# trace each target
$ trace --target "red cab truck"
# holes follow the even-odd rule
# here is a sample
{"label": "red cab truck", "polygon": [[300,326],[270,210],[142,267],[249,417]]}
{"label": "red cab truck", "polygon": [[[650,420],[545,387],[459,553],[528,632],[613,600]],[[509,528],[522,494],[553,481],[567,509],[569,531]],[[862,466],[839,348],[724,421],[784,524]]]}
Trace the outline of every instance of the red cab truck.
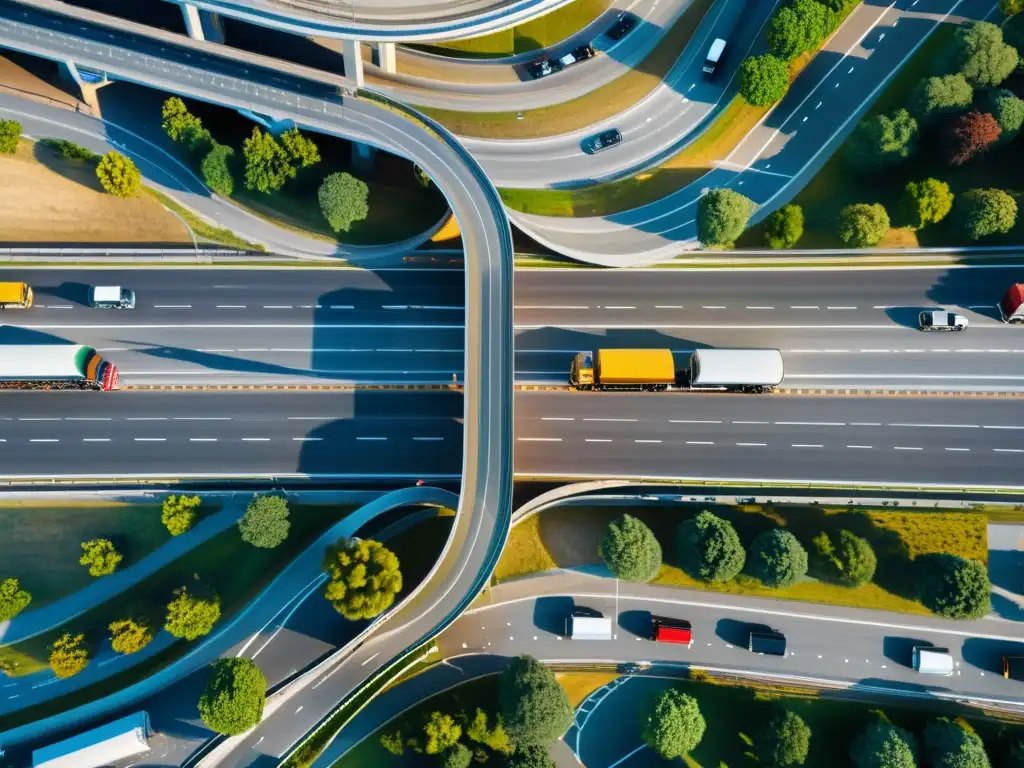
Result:
{"label": "red cab truck", "polygon": [[651,640],[657,642],[665,642],[685,645],[688,647],[692,646],[692,628],[689,621],[653,615],[651,619]]}
{"label": "red cab truck", "polygon": [[1012,324],[1019,324],[1024,323],[1024,283],[1012,285],[998,306],[1003,321]]}

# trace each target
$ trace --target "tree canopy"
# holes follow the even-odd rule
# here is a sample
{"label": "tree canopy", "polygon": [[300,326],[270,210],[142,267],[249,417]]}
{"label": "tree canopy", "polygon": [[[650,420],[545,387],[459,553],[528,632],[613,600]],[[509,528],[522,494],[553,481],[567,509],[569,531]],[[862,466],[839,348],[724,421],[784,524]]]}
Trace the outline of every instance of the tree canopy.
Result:
{"label": "tree canopy", "polygon": [[111,646],[116,653],[129,654],[140,651],[152,641],[154,633],[148,619],[132,617],[112,622],[108,627],[111,634]]}
{"label": "tree canopy", "polygon": [[981,155],[999,139],[1002,129],[993,115],[975,110],[953,119],[946,139],[948,160],[951,165],[958,166],[967,163]]}
{"label": "tree canopy", "polygon": [[698,238],[703,245],[730,245],[742,234],[755,208],[753,201],[734,190],[723,188],[710,190],[699,198],[697,205],[696,221]]}
{"label": "tree canopy", "polygon": [[305,136],[296,127],[283,132],[280,136],[280,143],[284,151],[291,162],[298,169],[306,168],[320,162],[321,158],[318,148],[314,141]]}
{"label": "tree canopy", "polygon": [[212,730],[223,735],[235,735],[243,733],[258,724],[262,718],[266,695],[267,682],[265,676],[254,661],[244,658],[219,659],[211,665],[209,677],[199,699],[198,707],[202,720]]}
{"label": "tree canopy", "polygon": [[234,190],[234,179],[231,166],[232,159],[235,153],[232,147],[214,142],[200,163],[200,170],[204,183],[217,194],[226,197],[230,196]]}
{"label": "tree canopy", "polygon": [[1004,42],[1002,29],[997,25],[989,22],[967,21],[957,27],[952,41],[939,56],[947,73],[961,73],[969,84],[977,88],[991,88],[997,86],[1010,75],[1019,63],[1019,52],[1011,45]]}
{"label": "tree canopy", "polygon": [[831,535],[825,532],[818,534],[812,542],[818,566],[824,578],[846,586],[857,587],[868,583],[873,579],[877,565],[877,558],[869,542],[847,530],[843,529]]}
{"label": "tree canopy", "polygon": [[814,0],[793,0],[791,5],[784,6],[775,13],[769,22],[767,36],[770,53],[785,61],[789,61],[802,54],[816,49],[830,33],[835,23],[835,15],[830,8]]}
{"label": "tree canopy", "polygon": [[865,247],[877,245],[890,229],[890,220],[887,212],[881,203],[856,203],[844,207],[840,212],[839,217],[838,235],[845,244],[854,247]]}
{"label": "tree canopy", "polygon": [[16,153],[18,146],[22,130],[22,126],[17,120],[0,120],[0,154],[12,155]]}
{"label": "tree canopy", "polygon": [[1011,91],[1007,89],[992,89],[986,96],[986,111],[994,117],[1001,130],[999,138],[1000,143],[1004,144],[1016,136],[1024,123],[1024,100],[1020,99]]}
{"label": "tree canopy", "polygon": [[96,174],[103,189],[114,196],[125,199],[135,196],[141,188],[141,175],[139,170],[131,159],[115,151],[110,151],[103,156],[96,168]]}
{"label": "tree canopy", "polygon": [[245,161],[245,185],[247,189],[269,194],[280,190],[285,183],[296,176],[297,170],[290,155],[272,135],[254,127],[251,136],[243,141],[243,157]]}
{"label": "tree canopy", "polygon": [[434,710],[429,717],[424,727],[426,739],[425,752],[432,755],[440,754],[459,742],[462,735],[462,728],[451,715]]}
{"label": "tree canopy", "polygon": [[439,768],[469,768],[473,758],[473,752],[464,744],[458,743],[450,747],[442,753],[439,763]]}
{"label": "tree canopy", "polygon": [[512,658],[501,673],[499,685],[499,701],[505,729],[517,747],[536,746],[544,747],[556,741],[572,724],[573,712],[568,696],[551,671],[535,658],[525,655]]}
{"label": "tree canopy", "polygon": [[750,554],[747,563],[750,573],[767,586],[781,588],[792,586],[806,575],[808,568],[808,558],[806,550],[791,532],[780,528],[772,528],[759,533],[752,542]]}
{"label": "tree canopy", "polygon": [[928,723],[924,731],[923,742],[925,755],[930,768],[990,768],[990,762],[981,738],[965,724],[945,717],[940,717]]}
{"label": "tree canopy", "polygon": [[165,100],[162,107],[162,128],[171,140],[177,142],[181,140],[183,134],[188,127],[201,127],[201,120],[196,116],[191,114],[183,100],[176,96],[172,96]]}
{"label": "tree canopy", "polygon": [[741,571],[745,563],[746,553],[732,524],[708,511],[703,511],[679,524],[676,536],[677,557],[681,566],[691,575],[706,581],[717,582],[729,581]]}
{"label": "tree canopy", "polygon": [[804,215],[801,206],[794,204],[787,204],[771,214],[767,219],[765,233],[767,245],[773,249],[789,249],[796,245],[803,235],[804,231]]}
{"label": "tree canopy", "polygon": [[287,539],[290,527],[288,503],[283,497],[270,495],[256,497],[251,500],[243,516],[238,522],[241,538],[247,543],[259,548],[274,549]]}
{"label": "tree canopy", "polygon": [[177,536],[190,530],[195,523],[198,517],[201,501],[200,496],[170,495],[162,502],[162,509],[161,520],[172,536]]}
{"label": "tree canopy", "polygon": [[954,208],[961,227],[970,238],[975,240],[994,234],[1006,234],[1013,228],[1017,217],[1017,201],[1008,193],[999,189],[972,189],[958,196]]}
{"label": "tree canopy", "polygon": [[369,216],[368,197],[369,189],[367,184],[348,173],[340,172],[330,174],[324,178],[318,190],[318,199],[321,211],[333,231],[338,232],[348,232],[354,223],[364,220]]}
{"label": "tree canopy", "polygon": [[960,73],[930,77],[922,79],[912,92],[909,101],[910,110],[920,121],[934,121],[940,118],[966,111],[973,103],[974,89]]}
{"label": "tree canopy", "polygon": [[22,588],[17,578],[8,578],[0,582],[0,621],[8,621],[25,609],[31,602],[31,594]]}
{"label": "tree canopy", "polygon": [[94,539],[80,543],[83,553],[78,563],[88,567],[90,576],[98,577],[113,574],[123,557],[116,549],[111,541],[107,539]]}
{"label": "tree canopy", "polygon": [[900,204],[902,215],[910,227],[917,229],[943,220],[951,211],[954,198],[948,183],[931,178],[918,182],[911,181],[907,184]]}
{"label": "tree canopy", "polygon": [[848,164],[856,171],[866,174],[875,174],[903,162],[916,151],[919,137],[918,123],[906,109],[898,109],[891,118],[882,114],[866,118],[860,121],[845,144],[845,156]]}
{"label": "tree canopy", "polygon": [[905,730],[895,726],[883,718],[878,718],[864,729],[854,740],[850,749],[850,756],[855,768],[916,768],[916,742],[912,734]]}
{"label": "tree canopy", "polygon": [[785,96],[789,85],[789,68],[785,61],[771,54],[749,57],[741,63],[738,75],[738,92],[751,106],[766,107],[775,104]]}
{"label": "tree canopy", "polygon": [[682,756],[692,751],[700,742],[706,730],[706,722],[700,711],[697,699],[677,688],[669,688],[664,690],[656,697],[644,723],[643,732],[644,742],[664,760],[671,760]]}
{"label": "tree canopy", "polygon": [[755,742],[755,751],[761,764],[775,768],[783,768],[796,765],[803,765],[808,755],[811,735],[810,729],[799,715],[789,710],[783,710],[765,724]]}
{"label": "tree canopy", "polygon": [[991,612],[991,584],[987,570],[983,564],[977,561],[946,553],[934,553],[920,556],[914,561],[918,571],[917,589],[919,598],[924,605],[936,614],[950,618],[967,619],[977,619]]}
{"label": "tree canopy", "polygon": [[505,768],[556,768],[556,764],[552,759],[549,754],[546,747],[540,746],[527,746],[517,748],[514,754],[510,756],[506,759]]}
{"label": "tree canopy", "polygon": [[57,638],[49,648],[49,665],[57,678],[67,678],[79,673],[87,667],[90,657],[84,634],[74,634],[70,632],[65,632]]}
{"label": "tree canopy", "polygon": [[220,599],[215,595],[204,597],[191,595],[185,586],[175,591],[176,596],[168,605],[164,628],[173,636],[190,641],[209,633],[220,616]]}
{"label": "tree canopy", "polygon": [[398,558],[382,544],[376,541],[360,539],[342,539],[334,545],[329,547],[324,559],[323,568],[329,578],[324,591],[325,598],[347,619],[354,620],[374,618],[390,608],[403,585]]}
{"label": "tree canopy", "polygon": [[504,726],[500,716],[491,728],[489,724],[488,714],[483,710],[477,707],[474,719],[469,723],[466,734],[469,739],[485,746],[494,751],[508,755],[513,752],[515,747]]}
{"label": "tree canopy", "polygon": [[628,513],[608,522],[599,549],[602,559],[617,578],[633,582],[649,582],[657,575],[662,563],[662,550],[660,544],[648,526]]}

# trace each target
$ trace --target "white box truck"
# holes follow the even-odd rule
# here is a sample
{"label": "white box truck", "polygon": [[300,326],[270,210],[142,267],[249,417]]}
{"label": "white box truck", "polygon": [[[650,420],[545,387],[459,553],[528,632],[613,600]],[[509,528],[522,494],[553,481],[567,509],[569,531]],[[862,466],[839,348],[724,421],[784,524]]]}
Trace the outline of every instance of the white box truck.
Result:
{"label": "white box truck", "polygon": [[776,349],[698,349],[690,357],[688,387],[693,390],[707,390],[753,392],[767,392],[775,389],[784,380],[784,365],[781,352]]}
{"label": "white box truck", "polygon": [[56,743],[33,751],[32,762],[33,768],[97,768],[146,753],[150,750],[148,741],[151,734],[149,717],[147,712],[138,712]]}
{"label": "white box truck", "polygon": [[584,616],[574,614],[566,618],[566,635],[574,640],[612,640],[612,628],[611,619],[607,617],[590,615]]}

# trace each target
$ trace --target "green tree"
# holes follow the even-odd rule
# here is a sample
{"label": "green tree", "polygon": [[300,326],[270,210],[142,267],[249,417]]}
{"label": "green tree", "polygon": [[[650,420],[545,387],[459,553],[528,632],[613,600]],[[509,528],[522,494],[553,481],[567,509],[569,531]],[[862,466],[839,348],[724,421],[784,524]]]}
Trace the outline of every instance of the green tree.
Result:
{"label": "green tree", "polygon": [[462,734],[462,729],[452,716],[435,710],[430,716],[424,727],[426,739],[425,752],[432,755],[440,754],[458,742]]}
{"label": "green tree", "polygon": [[234,151],[232,147],[215,142],[203,158],[200,164],[200,171],[204,182],[208,187],[221,196],[228,197],[234,192],[234,178],[231,168],[231,164]]}
{"label": "green tree", "polygon": [[739,93],[751,106],[766,107],[775,104],[785,96],[789,86],[789,71],[787,63],[783,60],[770,54],[749,57],[742,62],[739,69],[738,84]]}
{"label": "green tree", "polygon": [[643,729],[643,741],[664,760],[671,760],[691,752],[700,742],[706,730],[706,722],[701,713],[696,699],[677,688],[669,688],[664,690],[656,697],[650,710],[646,716]]}
{"label": "green tree", "polygon": [[855,203],[844,207],[840,212],[839,217],[838,235],[845,244],[854,247],[874,246],[883,238],[890,228],[890,221],[887,212],[882,204]]}
{"label": "green tree", "polygon": [[499,684],[499,702],[505,728],[517,749],[526,746],[546,746],[554,742],[568,729],[572,722],[573,712],[568,696],[551,671],[535,658],[524,655],[511,659],[502,671]]}
{"label": "green tree", "polygon": [[259,723],[262,718],[266,696],[267,681],[263,673],[254,661],[244,658],[219,659],[211,665],[209,677],[198,701],[198,709],[203,721],[211,730],[224,735],[237,735],[247,731]]}
{"label": "green tree", "polygon": [[473,758],[473,753],[465,744],[457,743],[450,747],[442,753],[439,763],[440,768],[469,768]]}
{"label": "green tree", "polygon": [[973,189],[958,196],[955,205],[955,213],[962,229],[968,237],[975,240],[994,234],[1006,234],[1014,227],[1017,215],[1017,203],[1013,196],[1001,189]]}
{"label": "green tree", "polygon": [[287,152],[270,133],[265,133],[254,126],[251,136],[243,141],[243,156],[245,163],[245,185],[247,189],[269,194],[280,190],[286,182],[296,176],[296,168]]}
{"label": "green tree", "polygon": [[162,107],[162,128],[171,140],[177,142],[181,140],[184,133],[187,129],[201,127],[201,120],[196,116],[191,114],[185,104],[179,97],[174,96],[165,100]]}
{"label": "green tree", "polygon": [[974,88],[991,88],[997,86],[1010,75],[1019,63],[1018,50],[1003,41],[1003,32],[998,25],[988,22],[967,21],[956,28],[952,42],[940,54],[939,66],[947,73],[960,73]]}
{"label": "green tree", "polygon": [[101,159],[96,168],[96,174],[102,187],[109,193],[123,199],[130,198],[137,194],[141,187],[141,175],[137,167],[131,159],[115,151],[110,151]]}
{"label": "green tree", "polygon": [[18,146],[22,130],[22,126],[18,121],[12,120],[0,120],[0,154],[12,155],[16,153]]}
{"label": "green tree", "polygon": [[79,673],[87,667],[90,657],[84,634],[73,634],[69,632],[65,632],[57,638],[49,648],[49,665],[57,678],[67,678]]}
{"label": "green tree", "polygon": [[12,577],[0,582],[0,621],[7,621],[13,618],[28,606],[31,601],[31,594],[22,588],[18,579]]}
{"label": "green tree", "polygon": [[824,578],[846,586],[857,587],[868,583],[873,579],[877,565],[876,555],[867,540],[844,529],[831,536],[825,532],[821,532],[812,540],[817,562]]}
{"label": "green tree", "polygon": [[369,189],[367,184],[348,173],[338,172],[326,176],[318,190],[318,199],[321,211],[333,231],[338,232],[348,232],[354,223],[365,220],[369,215],[368,198]]}
{"label": "green tree", "polygon": [[948,215],[952,208],[954,197],[948,183],[931,178],[918,182],[909,182],[906,186],[900,205],[902,214],[911,228],[916,229],[941,221]]}
{"label": "green tree", "polygon": [[499,716],[493,728],[489,728],[488,715],[484,710],[477,708],[474,718],[469,724],[465,734],[470,740],[483,745],[496,752],[511,754],[515,748]]}
{"label": "green tree", "polygon": [[766,242],[771,249],[789,249],[796,245],[803,235],[804,231],[804,216],[801,206],[794,204],[788,204],[769,215],[766,225]]}
{"label": "green tree", "polygon": [[1024,122],[1024,100],[1020,99],[1011,91],[1007,89],[992,89],[986,95],[986,111],[994,116],[1001,130],[999,140],[1000,144],[1006,144],[1018,134]]}
{"label": "green tree", "polygon": [[731,245],[742,234],[755,208],[753,201],[734,190],[723,188],[710,190],[698,199],[696,219],[698,240],[705,246],[714,245]]}
{"label": "green tree", "polygon": [[759,533],[752,542],[750,556],[747,562],[751,573],[768,587],[783,588],[792,586],[806,575],[808,567],[808,558],[806,550],[792,533],[780,528],[772,528]]}
{"label": "green tree", "polygon": [[746,556],[743,546],[732,524],[708,511],[703,511],[679,524],[676,534],[676,549],[679,562],[690,575],[709,582],[722,582],[732,580],[743,568]]}
{"label": "green tree", "polygon": [[990,768],[990,762],[981,738],[963,722],[950,720],[944,716],[930,722],[925,728],[923,739],[924,753],[931,768]]}
{"label": "green tree", "polygon": [[268,495],[266,496],[257,496],[251,500],[244,514],[238,523],[242,540],[258,548],[274,549],[287,539],[290,527],[288,503],[285,499],[277,496]]}
{"label": "green tree", "polygon": [[144,618],[128,618],[112,622],[108,627],[111,634],[111,643],[113,651],[123,654],[130,654],[140,651],[150,643],[154,636],[152,628],[148,620]]}
{"label": "green tree", "polygon": [[321,158],[317,145],[313,141],[302,134],[296,127],[280,134],[280,143],[292,164],[298,168],[306,168],[320,162]]}
{"label": "green tree", "polygon": [[914,154],[917,148],[919,135],[918,123],[906,109],[899,109],[890,117],[881,114],[866,118],[860,121],[844,145],[845,158],[848,164],[856,171],[866,174],[876,174],[901,163]]}
{"label": "green tree", "polygon": [[934,122],[939,119],[964,112],[969,109],[973,101],[974,89],[960,73],[937,77],[930,77],[922,79],[911,93],[909,100],[909,109],[921,122]]}
{"label": "green tree", "polygon": [[184,145],[191,155],[196,158],[203,158],[216,144],[210,131],[199,124],[186,126],[183,130],[180,139],[180,143]]}
{"label": "green tree", "polygon": [[809,750],[811,733],[810,729],[799,715],[789,710],[783,710],[765,724],[755,742],[755,750],[761,764],[775,768],[784,768],[795,765],[803,765],[807,757]]}
{"label": "green tree", "polygon": [[168,605],[164,628],[175,637],[191,641],[209,633],[220,616],[220,601],[218,596],[214,595],[208,597],[192,596],[184,586],[175,591],[176,596]]}
{"label": "green tree", "polygon": [[916,768],[916,741],[911,733],[893,725],[884,718],[879,717],[865,728],[854,740],[850,749],[850,756],[855,768]]}
{"label": "green tree", "polygon": [[991,612],[991,583],[985,566],[977,561],[946,553],[933,553],[917,557],[915,564],[918,571],[917,586],[918,596],[924,606],[937,614],[948,618],[977,619]]}
{"label": "green tree", "polygon": [[660,544],[648,526],[628,513],[609,521],[599,547],[599,553],[616,578],[634,582],[650,582],[657,574],[662,564],[662,552]]}
{"label": "green tree", "polygon": [[79,561],[81,565],[88,566],[90,576],[98,577],[113,574],[123,557],[116,549],[111,541],[107,539],[94,539],[81,543],[83,553]]}
{"label": "green tree", "polygon": [[171,495],[163,500],[161,520],[172,536],[176,536],[186,532],[192,528],[198,517],[201,500],[199,496]]}
{"label": "green tree", "polygon": [[1024,11],[1024,0],[999,0],[999,7],[1001,12],[1004,16],[1009,17],[1017,15]]}
{"label": "green tree", "polygon": [[767,36],[770,53],[785,61],[791,60],[802,54],[816,49],[832,31],[835,23],[835,15],[830,8],[814,0],[793,0],[792,5],[780,8],[773,16],[768,25]]}
{"label": "green tree", "polygon": [[382,733],[379,740],[382,747],[389,753],[398,757],[404,756],[405,752],[405,742],[401,730],[396,730]]}
{"label": "green tree", "polygon": [[403,584],[398,558],[379,542],[361,539],[342,539],[328,549],[322,567],[329,577],[324,594],[338,612],[349,620],[372,619],[391,607]]}
{"label": "green tree", "polygon": [[506,768],[556,768],[556,764],[551,758],[546,748],[541,746],[528,746],[517,748],[515,753],[507,759],[505,764]]}

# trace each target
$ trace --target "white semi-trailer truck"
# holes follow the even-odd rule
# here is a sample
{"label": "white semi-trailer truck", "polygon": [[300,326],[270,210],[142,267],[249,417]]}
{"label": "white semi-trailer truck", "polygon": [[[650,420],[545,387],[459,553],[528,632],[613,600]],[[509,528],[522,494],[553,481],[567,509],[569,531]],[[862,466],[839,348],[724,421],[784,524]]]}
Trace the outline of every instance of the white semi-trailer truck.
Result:
{"label": "white semi-trailer truck", "polygon": [[149,741],[151,731],[148,713],[138,712],[32,752],[32,768],[97,768],[146,753],[150,750]]}

